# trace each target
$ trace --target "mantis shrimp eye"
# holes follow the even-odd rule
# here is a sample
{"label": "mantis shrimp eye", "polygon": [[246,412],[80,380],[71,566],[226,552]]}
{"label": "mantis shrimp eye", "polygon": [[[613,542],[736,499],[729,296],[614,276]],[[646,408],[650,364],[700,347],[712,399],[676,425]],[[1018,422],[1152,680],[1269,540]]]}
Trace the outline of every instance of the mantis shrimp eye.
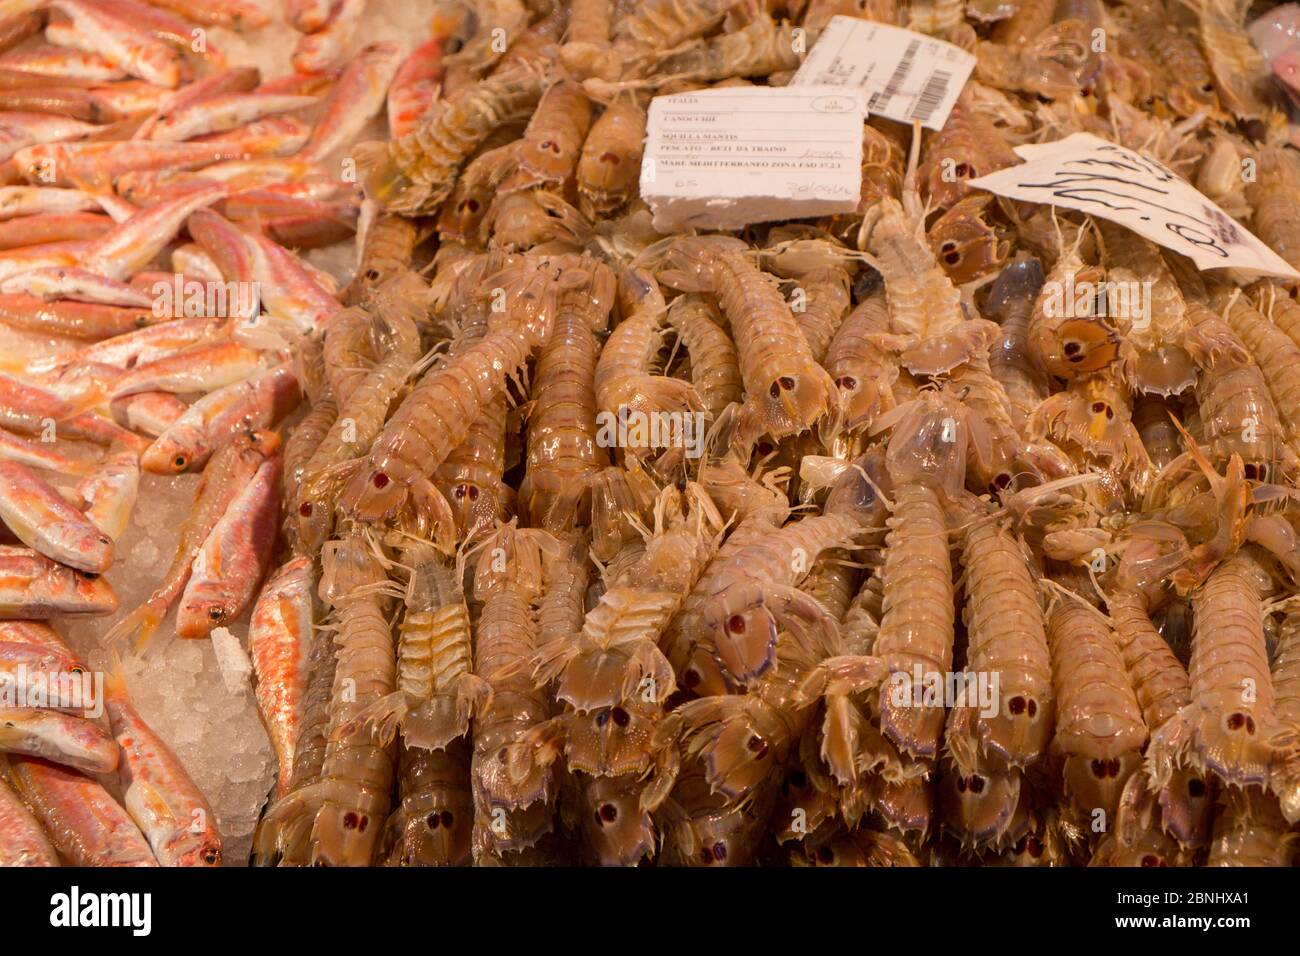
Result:
{"label": "mantis shrimp eye", "polygon": [[1090,762],[1090,768],[1094,776],[1099,779],[1105,779],[1107,770],[1105,761],[1097,759]]}
{"label": "mantis shrimp eye", "polygon": [[985,779],[977,775],[972,775],[969,782],[969,789],[971,793],[977,794],[982,793],[985,788]]}
{"label": "mantis shrimp eye", "polygon": [[475,198],[468,198],[460,203],[460,210],[463,212],[476,213],[480,207],[480,203]]}
{"label": "mantis shrimp eye", "polygon": [[616,821],[618,816],[618,810],[612,803],[605,803],[599,809],[598,816],[601,821],[608,823],[612,823]]}
{"label": "mantis shrimp eye", "polygon": [[1043,847],[1036,837],[1031,836],[1027,840],[1025,846],[1025,850],[1031,857],[1036,858],[1040,857],[1043,851]]}
{"label": "mantis shrimp eye", "polygon": [[376,472],[372,477],[372,483],[376,488],[381,489],[387,486],[390,480],[388,476],[382,472]]}
{"label": "mantis shrimp eye", "polygon": [[732,615],[727,622],[727,630],[734,634],[744,633],[745,629],[745,619],[740,615]]}
{"label": "mantis shrimp eye", "polygon": [[476,501],[480,494],[479,489],[475,486],[471,485],[468,489],[468,495],[471,501]]}
{"label": "mantis shrimp eye", "polygon": [[468,491],[468,486],[463,484],[456,486],[453,492],[454,498],[461,499],[465,497]]}
{"label": "mantis shrimp eye", "polygon": [[626,727],[630,721],[630,717],[627,711],[620,707],[614,707],[610,713],[613,720],[617,727]]}
{"label": "mantis shrimp eye", "polygon": [[959,793],[965,793],[967,789],[967,782],[965,777],[958,777],[956,781],[956,788]]}
{"label": "mantis shrimp eye", "polygon": [[349,811],[344,815],[343,824],[346,829],[357,829],[359,825],[359,816],[354,812]]}
{"label": "mantis shrimp eye", "polygon": [[1246,722],[1246,716],[1238,712],[1231,714],[1227,720],[1227,727],[1231,730],[1237,730],[1243,727]]}
{"label": "mantis shrimp eye", "polygon": [[1037,702],[1031,699],[1027,703],[1027,710],[1028,714],[1031,718],[1036,715],[1038,708]]}
{"label": "mantis shrimp eye", "polygon": [[714,859],[720,862],[726,859],[727,853],[726,844],[719,842],[714,844],[712,849]]}
{"label": "mantis shrimp eye", "polygon": [[306,518],[311,516],[313,512],[313,506],[311,502],[303,502],[298,509],[300,516]]}
{"label": "mantis shrimp eye", "polygon": [[444,828],[450,829],[455,821],[455,817],[451,811],[443,810],[440,816],[442,824]]}
{"label": "mantis shrimp eye", "polygon": [[1121,768],[1121,761],[1117,758],[1112,758],[1106,762],[1107,776],[1114,778],[1118,778]]}
{"label": "mantis shrimp eye", "polygon": [[761,758],[768,752],[769,746],[763,738],[757,735],[752,735],[747,742],[747,748]]}
{"label": "mantis shrimp eye", "polygon": [[440,824],[440,819],[439,814],[435,812],[430,814],[426,819],[426,824],[429,829],[433,830],[438,828]]}
{"label": "mantis shrimp eye", "polygon": [[595,722],[598,727],[604,727],[609,721],[609,711],[600,711],[595,718]]}
{"label": "mantis shrimp eye", "polygon": [[964,162],[963,162],[956,165],[954,169],[955,174],[959,177],[964,178],[971,176],[973,171],[971,166]]}
{"label": "mantis shrimp eye", "polygon": [[842,376],[836,380],[836,385],[842,389],[851,391],[857,389],[857,380],[851,376]]}
{"label": "mantis shrimp eye", "polygon": [[1142,857],[1141,862],[1141,867],[1163,867],[1167,865],[1163,859],[1153,854],[1148,854]]}
{"label": "mantis shrimp eye", "polygon": [[1024,712],[1027,708],[1026,702],[1024,698],[1020,696],[1015,696],[1008,701],[1008,708],[1013,715],[1018,715]]}

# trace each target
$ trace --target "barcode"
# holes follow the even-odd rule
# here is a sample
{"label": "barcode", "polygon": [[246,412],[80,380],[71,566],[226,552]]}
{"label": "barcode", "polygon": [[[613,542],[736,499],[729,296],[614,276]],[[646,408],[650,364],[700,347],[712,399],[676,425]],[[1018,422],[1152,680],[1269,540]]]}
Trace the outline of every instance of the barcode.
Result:
{"label": "barcode", "polygon": [[883,112],[891,100],[898,92],[911,70],[912,64],[920,45],[920,40],[911,40],[903,56],[883,91],[871,95],[868,105],[869,111],[878,112]]}
{"label": "barcode", "polygon": [[925,123],[944,100],[948,88],[948,83],[951,78],[951,73],[937,69],[928,79],[917,100],[908,119]]}

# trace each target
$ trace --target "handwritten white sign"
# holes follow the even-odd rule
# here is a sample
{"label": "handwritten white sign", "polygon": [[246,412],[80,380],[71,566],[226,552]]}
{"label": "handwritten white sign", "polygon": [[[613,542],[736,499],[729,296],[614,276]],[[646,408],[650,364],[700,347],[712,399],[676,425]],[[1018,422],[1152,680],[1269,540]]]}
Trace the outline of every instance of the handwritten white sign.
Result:
{"label": "handwritten white sign", "polygon": [[1015,152],[1027,162],[969,181],[971,185],[1005,197],[1075,209],[1121,224],[1153,242],[1188,256],[1200,269],[1233,268],[1248,274],[1296,278],[1300,276],[1288,263],[1182,178],[1152,158],[1087,133],[1077,133],[1053,143],[1016,147]]}
{"label": "handwritten white sign", "polygon": [[809,86],[776,88],[764,87],[718,89],[655,97],[650,104],[640,184],[642,194],[654,214],[654,227],[661,231],[689,228],[736,229],[751,223],[853,212],[858,206],[861,189],[863,103],[860,91],[835,87]]}
{"label": "handwritten white sign", "polygon": [[867,97],[868,112],[910,125],[915,120],[930,129],[940,131],[975,65],[976,58],[953,44],[891,25],[836,14],[819,36],[790,85],[822,84],[861,88]]}

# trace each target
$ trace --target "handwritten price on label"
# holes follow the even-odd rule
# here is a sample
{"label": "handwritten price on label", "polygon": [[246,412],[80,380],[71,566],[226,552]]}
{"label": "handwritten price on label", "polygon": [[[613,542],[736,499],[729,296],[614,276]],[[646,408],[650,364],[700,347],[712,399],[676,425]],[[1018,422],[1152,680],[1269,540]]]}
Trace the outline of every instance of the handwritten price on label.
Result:
{"label": "handwritten price on label", "polygon": [[1120,224],[1154,242],[1189,257],[1200,269],[1233,268],[1252,274],[1300,278],[1284,260],[1192,186],[1156,160],[1088,133],[1078,133],[1054,143],[1016,147],[1016,153],[1027,162],[970,181],[970,185],[1008,198],[1043,203],[1079,210]]}

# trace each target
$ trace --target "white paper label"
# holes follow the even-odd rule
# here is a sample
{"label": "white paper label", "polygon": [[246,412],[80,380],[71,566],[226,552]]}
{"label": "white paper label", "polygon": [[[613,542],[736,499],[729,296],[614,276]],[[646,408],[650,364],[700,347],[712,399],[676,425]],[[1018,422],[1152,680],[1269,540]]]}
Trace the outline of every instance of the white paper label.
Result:
{"label": "white paper label", "polygon": [[867,95],[866,108],[870,113],[908,124],[917,121],[933,131],[941,129],[974,67],[976,57],[951,44],[915,32],[871,21],[837,14],[823,30],[790,85],[816,84],[859,87]]}
{"label": "white paper label", "polygon": [[971,185],[1006,197],[1076,209],[1120,224],[1154,242],[1189,257],[1200,269],[1233,268],[1249,274],[1300,278],[1284,260],[1183,179],[1156,160],[1088,133],[1077,133],[1053,143],[1016,147],[1015,152],[1028,162],[969,181]]}
{"label": "white paper label", "polygon": [[655,214],[654,227],[661,231],[683,228],[737,229],[751,223],[854,212],[860,199],[863,107],[860,91],[807,85],[800,88],[732,88],[656,97],[650,103],[645,151],[641,171],[641,193]]}

